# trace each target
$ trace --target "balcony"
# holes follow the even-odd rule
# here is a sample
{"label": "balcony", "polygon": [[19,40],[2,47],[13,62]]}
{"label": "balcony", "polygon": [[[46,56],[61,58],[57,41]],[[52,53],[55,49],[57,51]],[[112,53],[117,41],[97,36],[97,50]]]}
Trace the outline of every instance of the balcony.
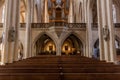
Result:
{"label": "balcony", "polygon": [[[98,29],[98,23],[92,23],[91,26],[92,24],[92,28],[93,30]],[[114,23],[115,28],[120,28],[120,23]]]}
{"label": "balcony", "polygon": [[[62,22],[64,23],[31,23],[31,27],[34,28],[44,29],[48,29],[52,27],[59,28],[64,28],[62,27],[69,29],[73,29],[82,30],[86,30],[86,23],[66,23]],[[26,27],[26,23],[20,23],[20,28],[23,29]],[[0,28],[3,28],[3,23],[0,23]]]}
{"label": "balcony", "polygon": [[[33,23],[32,22],[31,27],[34,28],[47,29],[53,27],[59,28],[60,27],[65,27],[71,29],[86,29],[86,23]],[[25,23],[21,23],[20,26],[21,28],[25,28],[26,24]]]}
{"label": "balcony", "polygon": [[[31,23],[31,27],[34,28],[44,28],[42,29],[49,28],[54,26],[57,27],[61,27],[59,26],[63,27],[66,27],[70,29],[86,29],[86,23]],[[92,25],[92,29],[98,29],[98,25],[99,24],[95,23],[90,24]],[[20,28],[25,28],[26,27],[26,23],[21,23],[20,26]],[[120,23],[114,23],[115,28],[120,28]],[[3,27],[3,23],[0,23],[0,28],[2,28]]]}

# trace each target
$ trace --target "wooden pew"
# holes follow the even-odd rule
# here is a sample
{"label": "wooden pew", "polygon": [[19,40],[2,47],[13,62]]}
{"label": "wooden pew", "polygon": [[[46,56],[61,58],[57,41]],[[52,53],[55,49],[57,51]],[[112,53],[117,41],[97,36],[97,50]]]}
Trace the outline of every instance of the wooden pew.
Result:
{"label": "wooden pew", "polygon": [[4,66],[0,66],[0,80],[120,80],[120,66],[116,65],[115,65],[112,63],[106,63],[105,61],[101,61],[84,57],[80,56],[37,56],[35,57],[29,58],[21,61],[15,62],[11,64],[8,64]]}

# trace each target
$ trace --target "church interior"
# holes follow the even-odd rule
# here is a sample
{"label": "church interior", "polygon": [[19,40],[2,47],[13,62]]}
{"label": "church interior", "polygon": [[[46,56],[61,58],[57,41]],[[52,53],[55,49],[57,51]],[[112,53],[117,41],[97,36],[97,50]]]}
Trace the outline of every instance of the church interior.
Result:
{"label": "church interior", "polygon": [[0,0],[0,80],[120,80],[120,0]]}

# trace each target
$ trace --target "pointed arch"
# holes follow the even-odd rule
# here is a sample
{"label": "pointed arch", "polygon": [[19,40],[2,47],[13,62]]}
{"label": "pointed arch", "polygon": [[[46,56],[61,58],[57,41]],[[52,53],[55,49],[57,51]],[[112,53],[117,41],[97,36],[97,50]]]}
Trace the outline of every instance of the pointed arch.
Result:
{"label": "pointed arch", "polygon": [[[84,52],[85,48],[85,45],[83,41],[80,37],[80,36],[73,32],[67,34],[63,34],[66,35],[62,37],[61,42],[62,54],[77,54],[75,53],[79,52],[83,54],[85,51]],[[68,53],[65,53],[65,47],[67,51],[67,47],[66,44],[67,44],[69,49]],[[75,51],[72,50],[73,48],[74,50]]]}
{"label": "pointed arch", "polygon": [[22,60],[23,58],[24,52],[24,48],[23,44],[19,39],[18,44],[18,60]]}
{"label": "pointed arch", "polygon": [[37,40],[43,35],[45,34],[53,40],[56,45],[57,43],[57,42],[54,36],[51,34],[47,32],[42,32],[41,34],[40,32],[34,40],[32,44],[34,45]]}
{"label": "pointed arch", "polygon": [[63,43],[69,36],[73,34],[75,36],[81,41],[83,45],[85,45],[85,41],[79,36],[80,35],[74,32],[70,32],[70,33],[63,34],[65,35],[61,37],[61,44],[63,44]]}
{"label": "pointed arch", "polygon": [[[46,48],[48,50],[48,46],[44,46],[44,50],[43,51],[43,46],[40,45],[48,45],[48,43],[51,43],[52,44],[54,53],[52,54],[56,54],[56,43],[57,45],[56,41],[57,42],[52,34],[51,34],[47,32],[43,32],[39,34],[35,39],[32,46],[33,47],[33,54],[36,55],[39,53],[45,52],[44,51]],[[36,45],[37,43],[39,48],[41,48],[37,51],[38,50],[35,51],[34,49],[37,49]],[[49,48],[50,50],[50,45]],[[46,37],[45,38],[45,36],[46,36]],[[40,40],[42,41],[39,41]],[[47,51],[47,52],[48,52],[49,51]]]}
{"label": "pointed arch", "polygon": [[[93,41],[93,48],[98,47],[99,47],[99,39],[98,37],[95,41],[94,43]],[[119,46],[120,46],[120,39],[116,34],[115,37],[115,41],[117,41]]]}

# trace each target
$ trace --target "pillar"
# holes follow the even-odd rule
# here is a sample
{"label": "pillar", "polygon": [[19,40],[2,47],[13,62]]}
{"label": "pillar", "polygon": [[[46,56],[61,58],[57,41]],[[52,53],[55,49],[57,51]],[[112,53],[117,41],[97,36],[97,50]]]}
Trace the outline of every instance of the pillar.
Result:
{"label": "pillar", "polygon": [[92,19],[91,15],[92,17],[92,12],[90,4],[88,5],[87,6],[86,13],[87,11],[86,16],[87,20],[86,21],[87,25],[86,23],[86,56],[91,58],[93,53],[92,46],[92,28],[91,27]]}
{"label": "pillar", "polygon": [[18,53],[17,51],[18,49],[18,35],[19,21],[19,10],[20,12],[19,6],[19,2],[21,1],[17,0],[19,1],[15,0],[5,0],[5,18],[4,25],[3,34],[3,38],[2,42],[3,44],[1,56],[1,65],[3,65],[7,63],[12,63],[13,61],[18,59],[18,55],[17,57]]}
{"label": "pillar", "polygon": [[45,16],[45,21],[43,22],[48,23],[49,21],[49,16],[48,11],[48,7],[47,3],[48,5],[48,0],[45,0],[45,10],[44,15],[45,13],[44,18]]}
{"label": "pillar", "polygon": [[[35,10],[34,12],[35,6],[35,0],[31,0],[31,23],[35,23],[35,12],[34,14]],[[33,49],[32,45],[33,47],[32,42],[32,29],[31,29],[30,42],[31,47],[30,45],[31,52],[29,53],[32,53],[28,56],[31,57],[35,56],[33,52],[33,51],[32,47]],[[32,27],[32,26],[31,25],[31,27]]]}
{"label": "pillar", "polygon": [[90,57],[91,59],[93,52],[92,39],[92,25],[91,27],[92,19],[92,11],[90,5],[87,6],[87,12],[86,10],[87,14],[87,29],[86,27],[87,30],[86,31],[87,35],[86,33],[87,37],[86,35],[87,39],[86,38],[87,41],[87,45],[86,46],[88,51],[87,52],[87,57]]}
{"label": "pillar", "polygon": [[61,49],[62,44],[61,46],[61,40],[58,40],[57,43],[56,50],[56,54],[57,56],[61,56],[62,51],[61,53],[62,50]]}
{"label": "pillar", "polygon": [[98,25],[99,35],[100,42],[99,40],[100,44],[100,59],[102,60],[106,60],[108,62],[115,62],[116,60],[116,56],[115,41],[115,27],[113,25],[113,17],[112,13],[113,15],[112,8],[112,0],[97,0],[98,14],[98,21],[99,27]]}
{"label": "pillar", "polygon": [[27,7],[26,11],[27,9],[26,14],[26,31],[25,44],[25,50],[24,59],[30,57],[31,57],[32,52],[31,49],[32,51],[31,43],[32,45],[31,41],[31,37],[32,33],[31,35],[32,31],[31,28],[31,24],[33,20],[32,21],[33,17],[32,19],[33,15],[32,15],[34,10],[33,10],[32,6],[33,2],[32,4],[33,0],[27,0]]}
{"label": "pillar", "polygon": [[42,2],[42,0],[36,1],[37,3],[37,5],[38,7],[36,13],[37,13],[37,17],[35,18],[37,18],[37,22],[40,23],[41,23],[41,18],[42,12],[41,14],[42,10],[41,8]]}
{"label": "pillar", "polygon": [[73,23],[73,0],[70,0],[70,4],[69,13],[68,21],[69,23]]}
{"label": "pillar", "polygon": [[102,17],[101,6],[102,8],[101,1],[99,0],[97,2],[97,6],[98,20],[98,27],[99,41],[99,46],[100,56],[100,60],[105,60],[104,49],[104,42],[103,44],[104,41],[102,33]]}

